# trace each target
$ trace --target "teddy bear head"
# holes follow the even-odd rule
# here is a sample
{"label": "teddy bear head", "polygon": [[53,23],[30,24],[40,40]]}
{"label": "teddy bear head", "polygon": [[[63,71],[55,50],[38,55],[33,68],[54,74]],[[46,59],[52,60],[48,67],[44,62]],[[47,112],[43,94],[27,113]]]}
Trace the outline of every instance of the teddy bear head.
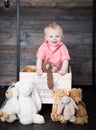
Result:
{"label": "teddy bear head", "polygon": [[55,101],[56,100],[59,100],[64,96],[66,95],[67,97],[69,95],[68,92],[67,92],[63,90],[59,89],[57,90],[53,90],[52,92],[54,96]]}
{"label": "teddy bear head", "polygon": [[18,96],[18,92],[15,87],[15,83],[12,83],[6,91],[5,94],[6,98],[9,99],[14,96],[17,97]]}
{"label": "teddy bear head", "polygon": [[52,65],[51,64],[47,62],[43,62],[42,68],[43,72],[53,71],[52,70]]}
{"label": "teddy bear head", "polygon": [[71,88],[73,89],[69,90],[69,96],[77,103],[81,102],[82,100],[82,89],[80,88]]}

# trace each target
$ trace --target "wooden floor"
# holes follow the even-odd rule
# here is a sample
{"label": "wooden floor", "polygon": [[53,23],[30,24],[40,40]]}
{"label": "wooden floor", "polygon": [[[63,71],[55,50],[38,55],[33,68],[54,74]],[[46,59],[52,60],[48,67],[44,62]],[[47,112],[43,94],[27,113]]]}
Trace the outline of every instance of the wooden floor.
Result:
{"label": "wooden floor", "polygon": [[[9,123],[1,122],[0,120],[0,130],[6,130],[4,129],[11,130],[95,130],[96,128],[96,96],[95,91],[96,93],[96,88],[91,86],[84,86],[83,88],[82,86],[83,94],[83,99],[87,107],[87,109],[89,117],[89,123],[84,125],[75,125],[71,123],[63,124],[62,124],[58,122],[57,123],[53,122],[52,121],[50,117],[51,110],[52,106],[47,104],[48,105],[43,104],[42,109],[42,111],[40,112],[45,118],[45,124],[41,125],[35,124],[27,125],[29,126],[24,126],[19,123],[19,121],[15,121],[14,123]],[[6,89],[4,88],[0,88],[0,106],[4,100],[4,94]]]}

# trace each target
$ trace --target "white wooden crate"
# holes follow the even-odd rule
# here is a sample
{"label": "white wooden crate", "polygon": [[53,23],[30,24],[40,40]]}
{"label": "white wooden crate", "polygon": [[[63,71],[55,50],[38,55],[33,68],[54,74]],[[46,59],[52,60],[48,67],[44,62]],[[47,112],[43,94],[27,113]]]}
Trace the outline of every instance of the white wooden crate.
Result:
{"label": "white wooden crate", "polygon": [[[46,79],[47,74],[45,73],[44,72],[42,76],[36,76],[38,75],[34,72],[22,72],[21,70],[19,78],[20,76],[20,79],[18,80],[23,81],[27,80],[31,81],[29,80],[33,81],[33,82],[37,88],[41,98],[42,102],[42,103],[47,104],[52,104],[54,101],[53,95],[50,89],[48,88],[47,83],[47,77]],[[61,76],[57,73],[53,73],[53,81],[54,85],[53,89],[62,89],[66,91],[70,90],[71,89],[72,81],[72,77],[71,68],[69,68],[69,72],[67,73],[63,76]]]}

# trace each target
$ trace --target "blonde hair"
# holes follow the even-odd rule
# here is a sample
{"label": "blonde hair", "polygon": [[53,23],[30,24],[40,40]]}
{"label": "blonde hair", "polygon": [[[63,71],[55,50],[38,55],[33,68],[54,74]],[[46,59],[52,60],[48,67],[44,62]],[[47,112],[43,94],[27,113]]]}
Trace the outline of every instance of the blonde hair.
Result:
{"label": "blonde hair", "polygon": [[46,36],[47,30],[52,29],[59,29],[57,30],[61,33],[60,34],[62,37],[63,39],[64,36],[62,27],[58,24],[54,23],[47,25],[44,29],[44,33]]}

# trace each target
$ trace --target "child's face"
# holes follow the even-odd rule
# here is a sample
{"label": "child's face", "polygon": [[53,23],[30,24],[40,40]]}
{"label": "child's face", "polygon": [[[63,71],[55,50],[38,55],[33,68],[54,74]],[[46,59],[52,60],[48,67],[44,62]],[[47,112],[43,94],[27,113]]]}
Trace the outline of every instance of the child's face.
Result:
{"label": "child's face", "polygon": [[60,31],[57,29],[49,29],[48,31],[47,29],[45,36],[45,40],[47,40],[50,44],[50,45],[54,47],[58,46],[58,44],[62,41],[62,37]]}

